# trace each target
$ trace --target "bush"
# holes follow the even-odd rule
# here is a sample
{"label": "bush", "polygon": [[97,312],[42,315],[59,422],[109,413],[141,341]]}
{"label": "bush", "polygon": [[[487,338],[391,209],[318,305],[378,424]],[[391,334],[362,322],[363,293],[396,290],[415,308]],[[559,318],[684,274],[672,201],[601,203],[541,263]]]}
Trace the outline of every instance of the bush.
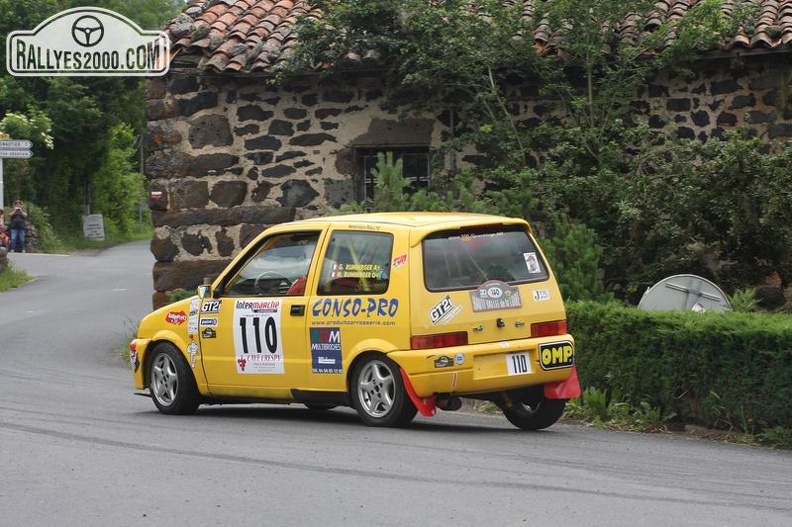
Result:
{"label": "bush", "polygon": [[668,414],[676,414],[682,421],[715,428],[734,429],[752,433],[775,427],[792,428],[792,407],[787,403],[792,397],[792,316],[783,314],[737,313],[698,313],[677,311],[653,312],[624,307],[616,303],[571,302],[567,306],[570,331],[576,338],[579,373],[583,388],[594,386],[608,392],[618,391],[631,401],[644,401]]}

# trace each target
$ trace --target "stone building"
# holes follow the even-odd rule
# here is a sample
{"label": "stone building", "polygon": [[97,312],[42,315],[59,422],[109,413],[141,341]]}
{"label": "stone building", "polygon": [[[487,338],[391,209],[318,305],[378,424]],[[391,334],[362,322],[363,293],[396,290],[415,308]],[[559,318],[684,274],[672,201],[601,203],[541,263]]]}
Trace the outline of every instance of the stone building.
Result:
{"label": "stone building", "polygon": [[[305,0],[191,0],[167,28],[173,41],[171,67],[167,75],[147,82],[147,165],[155,230],[151,246],[156,262],[154,269],[154,306],[165,304],[176,289],[190,290],[224,268],[245,244],[270,224],[324,214],[371,191],[365,176],[376,152],[389,149],[405,160],[405,174],[419,184],[429,176],[428,156],[453,134],[452,120],[433,114],[405,119],[385,106],[384,92],[377,77],[360,75],[333,82],[310,74],[272,85],[272,68],[287,58],[295,43],[293,30],[296,17],[322,15]],[[662,76],[649,85],[634,106],[652,128],[675,126],[680,136],[706,138],[747,126],[766,139],[792,137],[792,108],[789,93],[792,40],[792,1],[762,0],[754,25],[724,43],[722,51],[700,62],[694,81]],[[546,102],[515,89],[514,103],[526,120],[540,120]],[[659,0],[658,14],[667,17],[677,16],[697,2],[693,0]],[[443,160],[448,168],[466,168],[476,157],[461,155]],[[536,34],[536,46],[551,46],[549,36]],[[725,1],[724,12],[732,8],[733,1]]]}

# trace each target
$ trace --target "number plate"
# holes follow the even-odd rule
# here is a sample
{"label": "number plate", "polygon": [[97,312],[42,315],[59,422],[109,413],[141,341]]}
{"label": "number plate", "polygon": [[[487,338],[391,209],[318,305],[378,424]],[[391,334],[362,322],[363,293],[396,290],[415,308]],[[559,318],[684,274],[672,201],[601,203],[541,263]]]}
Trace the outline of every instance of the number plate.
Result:
{"label": "number plate", "polygon": [[531,373],[530,355],[526,352],[516,352],[516,353],[505,354],[507,365],[507,370],[509,375],[521,375]]}

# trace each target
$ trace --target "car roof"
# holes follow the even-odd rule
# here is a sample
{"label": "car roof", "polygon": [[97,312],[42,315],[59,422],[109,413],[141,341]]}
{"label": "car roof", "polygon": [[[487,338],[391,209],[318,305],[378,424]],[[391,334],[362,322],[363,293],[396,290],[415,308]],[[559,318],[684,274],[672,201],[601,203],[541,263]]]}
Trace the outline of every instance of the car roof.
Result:
{"label": "car roof", "polygon": [[312,223],[353,225],[357,223],[369,225],[385,225],[412,228],[430,227],[434,230],[440,227],[451,228],[457,226],[476,224],[499,224],[506,223],[511,224],[524,222],[524,220],[495,215],[453,212],[380,212],[376,213],[349,214],[301,220],[292,224],[308,224]]}

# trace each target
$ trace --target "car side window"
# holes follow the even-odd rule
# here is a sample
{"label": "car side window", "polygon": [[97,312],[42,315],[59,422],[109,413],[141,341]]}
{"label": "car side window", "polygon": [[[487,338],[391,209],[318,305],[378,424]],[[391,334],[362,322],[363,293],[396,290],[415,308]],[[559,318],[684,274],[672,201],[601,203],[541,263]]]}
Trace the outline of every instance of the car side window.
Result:
{"label": "car side window", "polygon": [[319,233],[292,233],[279,235],[266,239],[260,249],[249,258],[226,284],[225,293],[231,296],[253,296],[257,297],[299,295],[304,294],[307,273],[317,245]]}
{"label": "car side window", "polygon": [[390,234],[353,231],[334,231],[332,235],[322,262],[318,293],[322,295],[351,295],[382,294],[388,289],[393,242],[393,238]]}

